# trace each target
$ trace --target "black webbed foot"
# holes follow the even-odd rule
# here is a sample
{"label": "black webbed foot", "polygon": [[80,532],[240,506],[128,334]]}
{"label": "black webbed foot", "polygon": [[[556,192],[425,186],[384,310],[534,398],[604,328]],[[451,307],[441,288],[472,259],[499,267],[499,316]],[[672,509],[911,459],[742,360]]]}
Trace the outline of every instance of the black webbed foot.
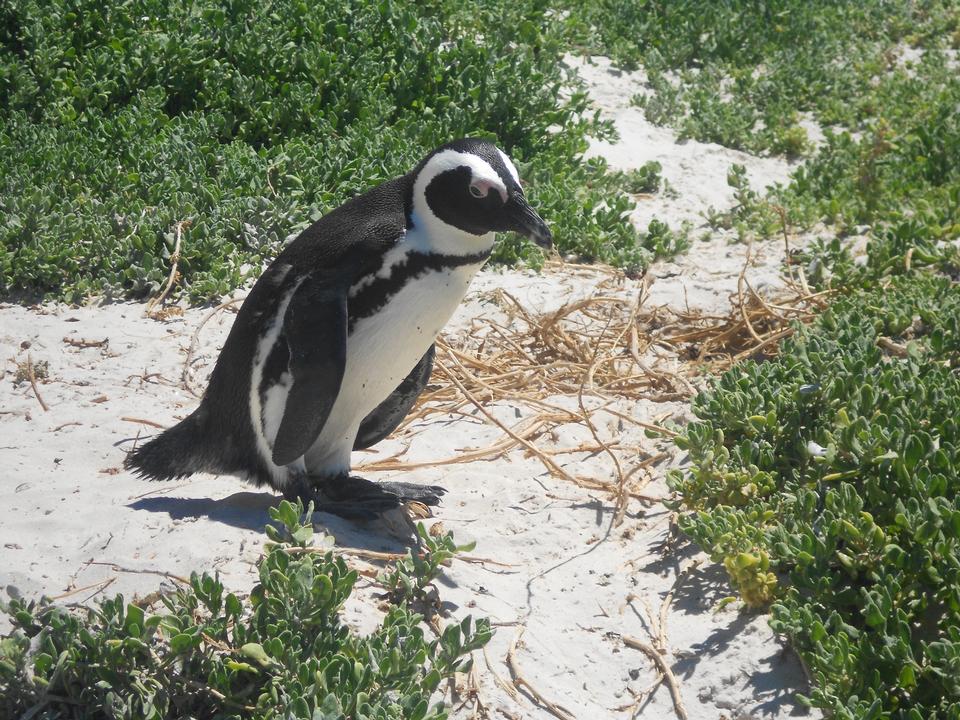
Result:
{"label": "black webbed foot", "polygon": [[433,485],[418,485],[410,483],[400,482],[385,481],[378,483],[379,487],[400,497],[404,502],[415,501],[428,506],[438,506],[442,497],[447,492],[444,487]]}
{"label": "black webbed foot", "polygon": [[425,486],[400,482],[374,482],[361,477],[343,475],[335,477],[307,477],[299,487],[289,489],[305,500],[314,499],[317,510],[353,520],[372,520],[409,502],[418,502],[428,506],[437,506],[446,490],[438,486]]}

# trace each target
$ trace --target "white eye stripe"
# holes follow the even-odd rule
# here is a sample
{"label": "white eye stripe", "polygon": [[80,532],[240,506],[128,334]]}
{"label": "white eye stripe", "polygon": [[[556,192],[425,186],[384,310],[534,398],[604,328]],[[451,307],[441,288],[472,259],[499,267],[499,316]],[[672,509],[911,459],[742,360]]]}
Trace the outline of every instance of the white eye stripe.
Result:
{"label": "white eye stripe", "polygon": [[[461,171],[449,179],[457,185],[447,185],[446,193],[463,192],[464,177],[460,173],[465,169],[469,169],[468,191],[474,199],[490,198],[490,192],[495,191],[504,204],[509,201],[508,187],[515,178],[512,163],[506,167],[508,177],[502,177],[488,161],[473,153],[446,148],[430,156],[414,178],[411,219],[415,228],[420,228],[420,232],[410,234],[411,241],[427,243],[431,252],[461,253],[465,242],[472,247],[478,243],[486,248],[492,241],[492,232],[480,235],[472,229],[464,230],[455,218],[438,216],[427,197],[427,188],[439,175],[451,171]],[[482,194],[478,197],[472,187],[476,187]],[[435,199],[442,202],[442,198]]]}
{"label": "white eye stripe", "polygon": [[515,182],[519,185],[520,181],[519,175],[515,166],[509,157],[498,148],[497,150],[505,166]]}
{"label": "white eye stripe", "polygon": [[415,195],[419,198],[422,190],[426,188],[432,178],[443,172],[465,166],[470,169],[472,177],[471,185],[476,185],[484,192],[484,197],[492,188],[505,197],[507,193],[505,184],[498,174],[489,163],[477,156],[452,150],[445,150],[434,155],[420,173],[415,183]]}

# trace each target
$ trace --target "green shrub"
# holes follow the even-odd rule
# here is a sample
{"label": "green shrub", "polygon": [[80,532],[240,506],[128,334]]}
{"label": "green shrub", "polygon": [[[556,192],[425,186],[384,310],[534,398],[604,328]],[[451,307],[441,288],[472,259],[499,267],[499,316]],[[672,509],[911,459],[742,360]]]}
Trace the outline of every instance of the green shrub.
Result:
{"label": "green shrub", "polygon": [[960,288],[948,278],[915,272],[837,301],[808,328],[799,327],[774,362],[746,362],[725,373],[693,403],[697,419],[676,442],[690,454],[691,470],[672,474],[670,481],[688,510],[680,526],[727,568],[732,582],[749,605],[765,606],[774,600],[772,627],[788,636],[807,664],[815,682],[809,701],[840,718],[890,718],[957,717],[960,710],[960,427]]}
{"label": "green shrub", "polygon": [[625,179],[625,187],[630,193],[639,194],[646,194],[659,192],[664,183],[661,173],[662,171],[662,164],[656,161],[648,161],[638,168],[633,169],[624,173]]}
{"label": "green shrub", "polygon": [[597,0],[582,3],[568,3],[567,32],[571,41],[592,52],[608,54],[624,68],[645,67],[653,93],[641,101],[651,121],[677,126],[685,136],[755,151],[803,152],[805,143],[796,125],[796,113],[809,110],[822,124],[852,127],[878,113],[883,92],[875,87],[878,79],[891,68],[895,53],[902,47],[943,48],[960,15],[950,0],[930,0],[918,3],[904,0],[840,3],[829,0],[776,0],[760,3],[749,0],[708,3],[686,0],[659,2],[648,0]]}
{"label": "green shrub", "polygon": [[[588,133],[608,137],[613,130],[593,117],[575,79],[558,61],[565,45],[559,23],[535,0],[466,6],[446,0],[423,3],[371,0],[346,3],[276,0],[95,2],[91,0],[28,1],[5,5],[0,23],[0,259],[0,292],[40,293],[75,300],[92,293],[141,296],[155,291],[167,278],[177,222],[185,221],[180,259],[181,285],[194,300],[213,298],[234,289],[277,253],[284,240],[351,196],[409,169],[430,149],[455,137],[470,135],[494,138],[519,164],[536,204],[553,226],[559,250],[619,264],[644,264],[649,259],[623,215],[600,210],[603,200],[623,194],[619,177],[607,173],[603,161],[582,162]],[[498,250],[498,260],[539,258],[535,251],[511,238]]]}
{"label": "green shrub", "polygon": [[[768,238],[787,222],[789,230],[812,227],[821,220],[832,224],[842,236],[866,225],[878,234],[874,244],[884,244],[887,228],[913,223],[909,233],[924,245],[960,237],[960,128],[956,109],[960,103],[960,78],[947,51],[960,20],[957,4],[946,0],[840,3],[825,0],[778,0],[761,4],[748,0],[706,4],[689,0],[667,3],[644,0],[599,0],[571,4],[566,24],[569,38],[592,51],[610,54],[627,68],[642,64],[648,75],[649,90],[635,99],[651,121],[676,127],[680,135],[757,153],[774,151],[791,157],[810,156],[785,187],[726,212],[714,211],[706,216],[713,227],[735,228],[741,238],[753,233]],[[824,143],[814,152],[799,119],[804,112],[824,128]],[[906,63],[901,56],[912,51],[919,59]],[[773,204],[783,209],[783,219],[771,210]],[[730,185],[740,182],[734,167]]]}
{"label": "green shrub", "polygon": [[649,223],[647,231],[640,241],[643,247],[649,250],[655,259],[670,258],[687,251],[690,245],[689,238],[689,225],[685,223],[681,230],[677,231],[671,230],[667,224],[654,217]]}
{"label": "green shrub", "polygon": [[458,553],[471,551],[475,547],[475,543],[459,546],[454,542],[452,531],[438,537],[431,536],[425,529],[422,523],[418,523],[416,527],[418,541],[423,551],[418,552],[408,549],[406,556],[396,562],[390,571],[382,573],[379,580],[386,589],[389,596],[399,603],[405,600],[421,602],[429,601],[427,595],[432,582],[439,576],[440,566],[446,563]]}
{"label": "green shrub", "polygon": [[[83,613],[71,612],[45,601],[31,602],[13,598],[5,608],[16,630],[0,640],[0,716],[43,718],[121,718],[155,720],[184,717],[223,718],[268,718],[438,720],[447,716],[443,703],[428,704],[442,680],[470,667],[469,653],[487,643],[492,633],[486,619],[450,624],[437,639],[430,640],[409,604],[418,598],[401,590],[376,631],[362,638],[341,622],[339,612],[358,576],[330,548],[330,539],[312,547],[312,505],[301,524],[302,506],[284,502],[270,514],[280,527],[267,526],[271,542],[258,564],[260,581],[246,602],[226,591],[217,578],[193,573],[189,587],[161,597],[165,610],[157,615],[119,596]],[[416,568],[414,585],[422,587],[437,575],[439,562],[451,556],[433,558],[430,545]]]}

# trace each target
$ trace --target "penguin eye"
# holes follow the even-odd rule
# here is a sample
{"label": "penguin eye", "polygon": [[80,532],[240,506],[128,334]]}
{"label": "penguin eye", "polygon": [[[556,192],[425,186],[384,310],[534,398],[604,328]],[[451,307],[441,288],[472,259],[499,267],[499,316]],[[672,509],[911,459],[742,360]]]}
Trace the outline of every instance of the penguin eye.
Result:
{"label": "penguin eye", "polygon": [[479,199],[485,197],[485,194],[481,188],[476,185],[470,185],[469,188],[470,194],[474,197]]}

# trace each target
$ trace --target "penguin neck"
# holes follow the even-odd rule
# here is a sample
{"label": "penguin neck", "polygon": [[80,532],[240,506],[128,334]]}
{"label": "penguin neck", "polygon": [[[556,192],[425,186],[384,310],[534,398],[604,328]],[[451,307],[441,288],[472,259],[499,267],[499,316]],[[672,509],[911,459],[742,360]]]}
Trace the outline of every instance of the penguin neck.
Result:
{"label": "penguin neck", "polygon": [[408,226],[406,240],[410,249],[429,254],[439,254],[449,256],[471,256],[490,252],[494,246],[495,232],[490,232],[480,235],[468,232],[442,221],[427,207],[425,197],[414,197],[408,217]]}

